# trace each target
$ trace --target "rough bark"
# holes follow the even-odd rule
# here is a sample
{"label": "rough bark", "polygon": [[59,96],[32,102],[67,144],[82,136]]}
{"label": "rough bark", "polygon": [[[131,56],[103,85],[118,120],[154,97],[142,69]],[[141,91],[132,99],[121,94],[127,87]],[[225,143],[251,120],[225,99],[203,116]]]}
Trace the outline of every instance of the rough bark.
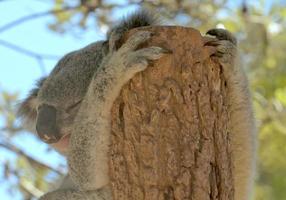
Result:
{"label": "rough bark", "polygon": [[110,155],[110,174],[112,191],[114,200],[181,200],[185,199],[200,200],[232,200],[234,195],[233,185],[232,162],[227,129],[229,115],[226,107],[227,103],[225,83],[220,65],[215,58],[210,57],[214,49],[204,46],[205,38],[197,31],[191,28],[175,27],[150,27],[144,28],[153,31],[155,35],[145,46],[160,46],[172,50],[172,54],[165,56],[158,61],[150,64],[147,70],[138,74],[123,88],[112,109],[112,125]]}

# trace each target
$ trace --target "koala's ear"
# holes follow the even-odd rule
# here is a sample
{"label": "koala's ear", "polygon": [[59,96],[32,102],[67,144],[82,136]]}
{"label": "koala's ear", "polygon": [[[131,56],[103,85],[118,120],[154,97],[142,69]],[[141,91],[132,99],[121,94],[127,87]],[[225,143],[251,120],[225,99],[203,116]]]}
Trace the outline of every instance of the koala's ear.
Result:
{"label": "koala's ear", "polygon": [[21,120],[24,127],[32,131],[36,130],[35,129],[35,125],[37,114],[37,109],[38,101],[37,99],[38,93],[43,84],[47,78],[48,77],[44,77],[40,79],[39,79],[36,84],[36,87],[30,91],[29,95],[18,105],[17,114],[17,118],[18,116]]}

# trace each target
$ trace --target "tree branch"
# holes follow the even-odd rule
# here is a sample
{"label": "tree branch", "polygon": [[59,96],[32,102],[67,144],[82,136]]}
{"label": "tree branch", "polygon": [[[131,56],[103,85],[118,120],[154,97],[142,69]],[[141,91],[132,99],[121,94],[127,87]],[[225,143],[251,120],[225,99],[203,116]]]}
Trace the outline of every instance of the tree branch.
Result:
{"label": "tree branch", "polygon": [[25,180],[20,180],[20,182],[19,183],[21,188],[34,197],[38,198],[44,194],[44,192],[35,187],[33,184]]}
{"label": "tree branch", "polygon": [[34,163],[44,168],[46,168],[50,170],[55,172],[60,175],[64,175],[64,173],[63,172],[48,165],[40,162],[37,160],[36,160],[17,147],[14,145],[10,144],[6,142],[1,142],[0,145],[0,147],[4,148],[12,152],[21,156],[25,157],[29,162]]}
{"label": "tree branch", "polygon": [[74,10],[80,7],[82,5],[79,5],[75,6],[67,6],[63,8],[56,10],[51,10],[43,12],[36,13],[19,18],[13,21],[8,23],[1,27],[0,28],[0,33],[1,33],[18,25],[23,23],[37,18],[46,16],[51,14],[55,14],[72,10]]}
{"label": "tree branch", "polygon": [[30,50],[23,48],[11,43],[0,39],[0,45],[18,52],[19,53],[35,58],[40,65],[41,70],[44,74],[45,72],[45,67],[43,61],[43,59],[53,60],[57,60],[61,57],[59,56],[47,54],[40,54]]}
{"label": "tree branch", "polygon": [[41,59],[58,60],[60,58],[59,56],[46,54],[40,54],[30,50],[23,48],[11,43],[0,39],[0,45],[1,45],[5,47],[9,48],[20,53],[24,54],[28,56],[33,57],[37,59]]}
{"label": "tree branch", "polygon": [[40,54],[30,50],[23,48],[11,43],[0,39],[0,45],[1,45],[5,47],[13,50],[17,52],[33,58],[36,59],[36,60],[38,63],[42,72],[42,74],[46,74],[45,66],[43,60],[46,59],[53,60],[57,60],[61,57],[60,56],[45,54]]}

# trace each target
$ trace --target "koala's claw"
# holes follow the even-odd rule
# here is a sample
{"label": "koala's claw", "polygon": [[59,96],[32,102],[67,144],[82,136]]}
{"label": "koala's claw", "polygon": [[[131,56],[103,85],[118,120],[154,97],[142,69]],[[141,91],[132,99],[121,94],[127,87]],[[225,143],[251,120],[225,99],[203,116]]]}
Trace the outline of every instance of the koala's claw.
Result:
{"label": "koala's claw", "polygon": [[134,57],[140,58],[144,58],[148,60],[156,60],[158,59],[165,54],[171,53],[170,52],[170,51],[166,49],[164,49],[160,47],[152,46],[154,47],[145,48],[138,50],[133,53],[134,55]]}
{"label": "koala's claw", "polygon": [[147,68],[149,61],[152,61],[157,60],[163,56],[163,55],[171,53],[169,52],[171,51],[160,47],[159,47],[154,46],[145,48],[132,52],[129,56],[128,61],[128,68],[127,70],[133,74],[137,72],[142,71]]}
{"label": "koala's claw", "polygon": [[228,31],[224,29],[212,29],[205,33],[216,37],[217,38],[207,38],[207,42],[206,40],[205,46],[210,46],[215,47],[215,52],[211,55],[218,57],[220,62],[226,70],[232,69],[233,64],[234,65],[237,55],[236,38]]}
{"label": "koala's claw", "polygon": [[155,46],[142,48],[137,48],[153,36],[153,33],[149,31],[138,31],[130,36],[124,44],[117,50],[109,53],[109,57],[104,61],[111,64],[105,65],[112,68],[117,71],[116,76],[122,78],[117,78],[114,80],[118,80],[122,79],[122,83],[125,83],[133,77],[137,73],[142,71],[147,68],[149,61],[157,60],[165,54],[171,53],[171,51],[160,47]]}
{"label": "koala's claw", "polygon": [[131,50],[135,50],[138,46],[146,41],[152,37],[153,33],[149,31],[139,31],[130,36],[130,38],[124,43],[120,49],[123,51],[121,52],[127,52]]}
{"label": "koala's claw", "polygon": [[[144,70],[147,66],[148,65],[148,61],[155,60],[156,60],[163,56],[164,54],[171,53],[171,51],[157,46],[148,47],[136,50],[138,47],[140,45],[146,41],[151,37],[152,37],[153,33],[149,31],[139,31],[130,36],[130,37],[122,46],[119,50],[120,51],[122,55],[127,55],[126,58],[126,67],[128,68],[133,67],[140,71]],[[134,69],[130,71],[134,71],[136,69]]]}
{"label": "koala's claw", "polygon": [[232,44],[237,45],[237,41],[235,37],[234,37],[232,33],[227,30],[223,29],[216,28],[214,29],[210,29],[210,30],[206,32],[206,34],[214,36],[218,39],[221,40],[226,40],[231,42]]}
{"label": "koala's claw", "polygon": [[[125,43],[125,44],[128,43],[128,45],[126,45],[123,44],[122,47],[127,49],[133,50],[140,44],[144,42],[150,38],[153,34],[152,32],[148,31],[139,31],[130,36],[130,37]],[[113,32],[110,34],[109,45],[109,52],[113,52],[117,50],[118,50],[118,44],[122,38],[125,32],[124,30],[120,30],[122,31]],[[127,48],[126,46],[127,46],[129,47]]]}

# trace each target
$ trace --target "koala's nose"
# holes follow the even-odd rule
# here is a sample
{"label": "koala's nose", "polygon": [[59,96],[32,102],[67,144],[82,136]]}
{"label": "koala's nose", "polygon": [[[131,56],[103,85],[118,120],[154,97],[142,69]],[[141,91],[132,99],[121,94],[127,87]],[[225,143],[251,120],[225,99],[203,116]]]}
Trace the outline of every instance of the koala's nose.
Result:
{"label": "koala's nose", "polygon": [[55,107],[45,104],[44,104],[39,107],[38,112],[36,126],[36,130],[38,135],[41,139],[42,140],[47,143],[54,143],[58,142],[61,138],[61,137],[58,130],[56,120],[57,115],[57,111]]}

